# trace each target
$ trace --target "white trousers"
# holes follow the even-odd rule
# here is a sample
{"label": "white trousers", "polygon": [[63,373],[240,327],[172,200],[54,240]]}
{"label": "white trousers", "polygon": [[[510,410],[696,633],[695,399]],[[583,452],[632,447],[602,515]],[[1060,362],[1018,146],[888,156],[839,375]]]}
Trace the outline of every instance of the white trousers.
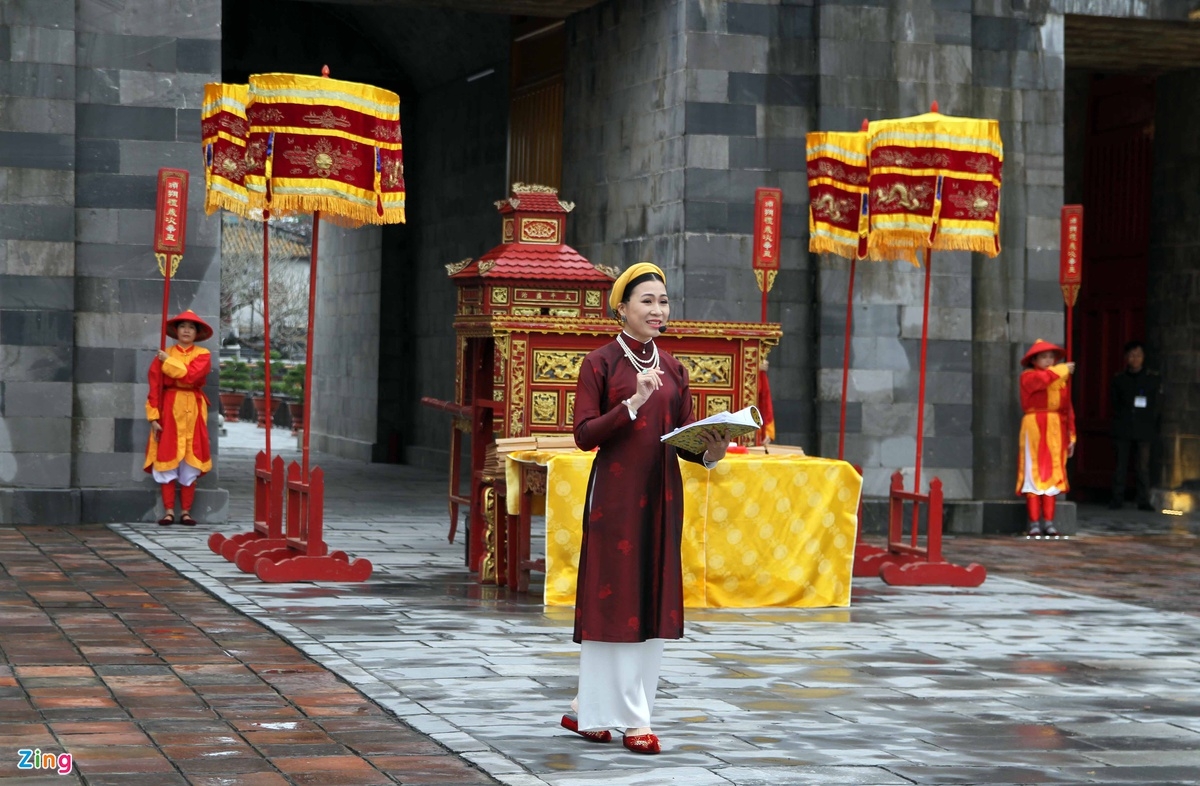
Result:
{"label": "white trousers", "polygon": [[168,483],[177,480],[181,486],[191,486],[200,475],[201,470],[188,464],[182,460],[177,468],[165,471],[152,470],[152,476],[157,483]]}
{"label": "white trousers", "polygon": [[629,643],[586,641],[581,642],[580,673],[578,687],[578,725],[581,730],[623,729],[650,727],[661,664],[664,640],[653,639],[642,642]]}
{"label": "white trousers", "polygon": [[1057,487],[1052,485],[1044,491],[1038,490],[1033,482],[1033,459],[1028,441],[1025,446],[1024,456],[1025,464],[1024,481],[1022,489],[1022,494],[1032,494],[1054,496],[1058,495],[1060,491]]}

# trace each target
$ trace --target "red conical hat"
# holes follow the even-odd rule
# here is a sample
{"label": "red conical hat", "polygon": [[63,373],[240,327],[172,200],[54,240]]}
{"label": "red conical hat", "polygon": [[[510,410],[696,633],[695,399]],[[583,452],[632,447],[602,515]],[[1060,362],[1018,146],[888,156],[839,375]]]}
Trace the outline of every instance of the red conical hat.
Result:
{"label": "red conical hat", "polygon": [[1040,353],[1049,351],[1057,353],[1059,361],[1064,360],[1066,353],[1062,348],[1056,345],[1039,338],[1032,346],[1021,360],[1021,365],[1027,367],[1032,367],[1034,358]]}
{"label": "red conical hat", "polygon": [[211,338],[214,332],[210,325],[203,320],[193,311],[189,309],[181,313],[167,322],[166,330],[166,334],[173,339],[177,339],[177,324],[183,321],[188,321],[194,323],[197,329],[196,342],[201,342]]}

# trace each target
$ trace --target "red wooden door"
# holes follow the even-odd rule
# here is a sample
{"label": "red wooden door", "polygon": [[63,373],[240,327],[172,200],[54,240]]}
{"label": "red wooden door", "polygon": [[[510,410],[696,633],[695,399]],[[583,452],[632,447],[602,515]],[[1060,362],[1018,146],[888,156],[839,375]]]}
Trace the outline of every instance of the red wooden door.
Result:
{"label": "red wooden door", "polygon": [[1095,75],[1090,90],[1084,173],[1084,281],[1074,313],[1074,351],[1077,367],[1073,395],[1079,439],[1071,478],[1076,498],[1103,498],[1097,492],[1110,488],[1115,459],[1109,434],[1110,419],[1109,380],[1124,367],[1122,348],[1127,341],[1143,337],[1146,304],[1154,111],[1154,81],[1150,77]]}

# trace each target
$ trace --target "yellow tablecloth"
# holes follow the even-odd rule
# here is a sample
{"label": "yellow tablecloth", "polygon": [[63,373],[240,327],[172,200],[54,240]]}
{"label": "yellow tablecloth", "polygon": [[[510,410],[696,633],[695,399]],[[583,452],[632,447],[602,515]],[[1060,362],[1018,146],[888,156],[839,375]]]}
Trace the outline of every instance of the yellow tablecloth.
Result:
{"label": "yellow tablecloth", "polygon": [[[686,607],[820,607],[849,605],[861,476],[845,461],[796,456],[730,455],[710,471],[690,462],[680,462],[685,494],[682,556]],[[517,459],[546,464],[546,605],[573,605],[581,539],[581,524],[587,482],[594,453],[580,451],[556,455],[514,454]],[[513,478],[508,488],[520,488]],[[517,494],[510,494],[510,506]]]}

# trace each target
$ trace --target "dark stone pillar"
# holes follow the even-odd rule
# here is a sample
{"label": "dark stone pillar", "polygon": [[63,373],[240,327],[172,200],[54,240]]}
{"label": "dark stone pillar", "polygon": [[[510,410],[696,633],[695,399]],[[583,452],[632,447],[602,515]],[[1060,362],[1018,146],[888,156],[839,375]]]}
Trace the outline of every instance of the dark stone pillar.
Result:
{"label": "dark stone pillar", "polygon": [[1200,213],[1200,140],[1195,133],[1200,124],[1200,70],[1192,69],[1163,75],[1156,84],[1157,105],[1155,125],[1150,260],[1148,285],[1147,336],[1148,365],[1161,371],[1164,389],[1162,431],[1162,474],[1151,481],[1171,489],[1190,488],[1193,497],[1200,495],[1200,228],[1195,219]]}

